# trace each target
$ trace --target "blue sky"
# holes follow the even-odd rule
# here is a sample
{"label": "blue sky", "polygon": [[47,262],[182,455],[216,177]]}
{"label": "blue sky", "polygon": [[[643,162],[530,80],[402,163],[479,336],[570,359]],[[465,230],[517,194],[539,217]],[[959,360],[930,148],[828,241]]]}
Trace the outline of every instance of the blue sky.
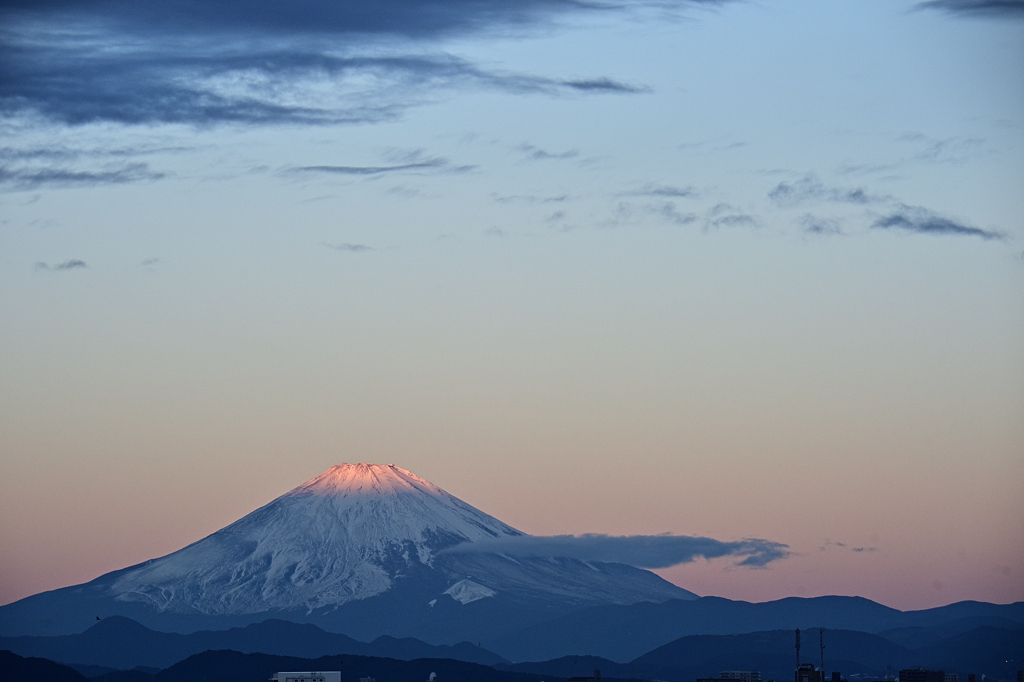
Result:
{"label": "blue sky", "polygon": [[687,534],[737,541],[753,536],[787,544],[794,555],[763,570],[700,561],[661,572],[693,592],[749,599],[832,593],[859,594],[901,607],[930,606],[959,599],[1020,600],[1024,557],[1024,361],[1024,6],[1019,2],[640,2],[606,6],[571,2],[201,3],[54,2],[4,4],[0,171],[0,426],[3,601],[71,583],[179,548],[340,461],[396,462],[528,533]]}

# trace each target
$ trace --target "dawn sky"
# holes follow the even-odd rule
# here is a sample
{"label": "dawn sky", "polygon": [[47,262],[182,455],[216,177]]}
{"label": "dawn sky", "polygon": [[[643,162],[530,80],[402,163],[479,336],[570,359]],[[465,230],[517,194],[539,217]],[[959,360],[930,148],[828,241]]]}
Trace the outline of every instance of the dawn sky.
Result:
{"label": "dawn sky", "polygon": [[963,600],[1024,601],[1024,27],[1024,4],[1016,0],[635,2],[603,7],[560,0],[306,3],[164,0],[143,7],[128,0],[24,2],[0,6],[0,116],[0,604],[178,550],[340,462],[393,462],[530,534],[696,535],[731,541],[757,537],[788,545],[791,556],[754,569],[724,557],[657,570],[697,594],[761,601],[787,596],[860,595],[899,608],[924,608]]}

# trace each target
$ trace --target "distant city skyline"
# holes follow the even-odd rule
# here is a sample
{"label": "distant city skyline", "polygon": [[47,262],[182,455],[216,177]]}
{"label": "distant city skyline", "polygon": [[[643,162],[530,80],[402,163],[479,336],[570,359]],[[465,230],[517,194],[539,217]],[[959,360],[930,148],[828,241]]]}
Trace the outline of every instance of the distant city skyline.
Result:
{"label": "distant city skyline", "polygon": [[787,546],[790,555],[756,568],[724,556],[653,570],[691,592],[759,602],[790,596],[858,595],[904,610],[965,601],[1024,601],[1024,135],[1024,4],[986,1],[686,0],[595,6],[565,0],[305,3],[217,3],[59,0],[0,7],[6,68],[0,87],[0,527],[0,605],[177,551],[341,462],[393,463],[531,535],[696,536],[731,544],[754,538]]}

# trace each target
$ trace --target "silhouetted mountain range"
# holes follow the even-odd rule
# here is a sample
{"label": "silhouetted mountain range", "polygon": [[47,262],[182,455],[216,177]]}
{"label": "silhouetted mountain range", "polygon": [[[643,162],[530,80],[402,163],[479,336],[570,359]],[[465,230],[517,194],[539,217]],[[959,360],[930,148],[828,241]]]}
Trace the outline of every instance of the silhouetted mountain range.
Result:
{"label": "silhouetted mountain range", "polygon": [[[483,682],[535,682],[540,678],[551,681],[577,676],[588,676],[600,668],[605,679],[661,680],[679,682],[717,676],[720,671],[732,669],[759,670],[765,679],[789,680],[795,663],[792,631],[782,630],[738,635],[700,635],[683,637],[657,648],[625,664],[594,656],[573,656],[535,663],[497,663],[490,667],[464,661],[427,657],[404,660],[348,654],[311,658],[210,650],[189,656],[165,669],[99,670],[94,666],[75,664],[74,669],[89,673],[93,682],[170,682],[205,679],[265,682],[271,672],[284,669],[343,669],[346,681],[369,676],[384,682],[424,679],[429,672],[437,672],[444,680]],[[873,634],[843,630],[826,630],[825,666],[827,671],[838,670],[851,680],[880,680],[889,666],[893,669],[922,667],[960,673],[964,679],[969,672],[995,680],[1009,680],[1024,658],[1024,628],[1010,629],[981,627],[912,649]],[[5,651],[0,679],[31,682],[82,682],[86,677],[68,668],[39,658],[23,659]],[[275,631],[292,640],[310,627],[277,622],[261,633],[272,638]],[[802,660],[818,662],[820,653],[812,630]],[[82,640],[73,655],[88,656],[87,641],[103,643],[95,635],[92,640]],[[147,632],[146,646],[158,645],[161,633]],[[125,632],[124,623],[106,633]],[[128,646],[141,644],[138,635]],[[431,648],[420,642],[405,645]]]}
{"label": "silhouetted mountain range", "polygon": [[341,670],[345,681],[354,681],[368,676],[383,682],[425,682],[431,673],[436,673],[439,679],[448,682],[541,682],[541,678],[534,675],[499,670],[478,664],[448,659],[425,658],[408,661],[386,658],[349,655],[343,656],[326,656],[313,659],[231,651],[206,651],[192,656],[152,675],[139,671],[121,671],[88,678],[69,667],[39,658],[23,658],[8,651],[0,651],[0,680],[7,682],[210,682],[265,682],[275,672],[289,670]]}
{"label": "silhouetted mountain range", "polygon": [[[371,642],[361,642],[341,634],[326,632],[315,625],[273,620],[234,629],[180,634],[155,631],[127,618],[110,616],[78,635],[0,637],[0,649],[69,663],[124,669],[146,666],[165,668],[197,652],[223,649],[310,658],[324,655],[345,654],[403,659],[442,658],[499,666],[514,661],[549,661],[566,657],[599,656],[609,662],[597,666],[615,675],[667,678],[667,673],[644,668],[614,669],[613,664],[634,663],[652,650],[697,636],[708,636],[701,652],[724,646],[725,658],[737,659],[742,651],[752,654],[783,652],[782,658],[764,657],[758,667],[790,671],[792,645],[762,644],[743,633],[781,631],[791,638],[792,628],[828,627],[833,633],[848,632],[871,637],[861,647],[847,634],[830,634],[830,660],[849,660],[870,671],[884,671],[886,664],[922,665],[934,660],[949,668],[961,664],[978,672],[1024,633],[1024,604],[1000,605],[966,602],[924,611],[902,612],[860,598],[824,597],[752,604],[716,598],[589,610],[530,628],[504,640],[434,646],[415,639],[383,636]],[[567,672],[558,666],[543,669],[515,668],[522,671]],[[841,647],[872,653],[846,657]],[[697,656],[686,656],[687,666],[704,660]],[[718,673],[710,660],[706,669],[700,675]],[[906,658],[901,652],[920,652],[922,656]],[[571,674],[594,670],[589,664]],[[972,641],[968,634],[988,631]]]}
{"label": "silhouetted mountain range", "polygon": [[88,678],[71,668],[43,658],[31,657],[22,657],[5,650],[0,650],[0,680],[7,682],[88,682]]}
{"label": "silhouetted mountain range", "polygon": [[383,635],[370,643],[360,642],[345,635],[326,632],[313,625],[274,620],[223,631],[201,631],[186,635],[154,631],[128,618],[113,616],[102,620],[81,634],[43,637],[0,637],[0,649],[7,649],[24,656],[37,656],[70,663],[109,667],[124,670],[142,666],[166,668],[194,654],[209,650],[230,650],[312,658],[326,655],[351,654],[409,660],[419,658],[453,659],[487,665],[508,662],[501,657],[477,645],[466,643],[434,646],[412,638],[399,639]]}
{"label": "silhouetted mountain range", "polygon": [[711,597],[696,599],[588,608],[525,628],[511,635],[484,641],[486,647],[513,661],[538,661],[578,655],[596,655],[622,663],[633,660],[657,647],[689,635],[724,635],[818,627],[876,634],[895,630],[894,640],[908,646],[919,646],[981,626],[1024,627],[1024,602],[1004,605],[967,601],[931,609],[903,612],[860,597],[827,596],[814,598],[788,598],[770,602],[754,603]]}
{"label": "silhouetted mountain range", "polygon": [[[655,649],[625,664],[590,656],[571,656],[543,662],[497,665],[500,669],[562,677],[590,675],[595,668],[607,675],[616,677],[678,681],[717,676],[723,670],[759,670],[765,679],[790,680],[795,666],[794,633],[790,629],[737,635],[697,635],[683,637]],[[934,642],[924,647],[912,649],[873,634],[844,630],[825,630],[825,670],[840,670],[845,677],[858,676],[869,679],[881,679],[889,665],[895,669],[923,667],[952,672],[986,674],[996,679],[1009,677],[1024,656],[1024,628],[1011,630],[983,627]],[[803,661],[819,663],[818,633],[810,630],[803,657]]]}

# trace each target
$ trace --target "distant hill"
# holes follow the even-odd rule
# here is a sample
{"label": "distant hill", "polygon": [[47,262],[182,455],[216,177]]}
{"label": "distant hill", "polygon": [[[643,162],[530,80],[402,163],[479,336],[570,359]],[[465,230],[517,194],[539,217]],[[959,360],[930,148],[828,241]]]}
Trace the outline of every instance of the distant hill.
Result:
{"label": "distant hill", "polygon": [[412,638],[399,639],[383,636],[369,643],[361,642],[341,634],[329,633],[313,625],[274,620],[223,631],[201,631],[186,635],[154,631],[128,618],[114,616],[102,620],[81,634],[44,637],[0,637],[0,647],[25,656],[35,656],[82,665],[101,666],[123,670],[144,666],[166,668],[194,654],[209,650],[230,650],[312,658],[328,655],[351,654],[409,660],[419,658],[452,659],[488,665],[507,662],[501,657],[479,646],[467,643],[433,646]]}
{"label": "distant hill", "polygon": [[[724,670],[759,670],[764,679],[790,680],[795,663],[794,634],[790,629],[736,635],[694,635],[683,637],[661,646],[627,663],[619,663],[591,656],[569,656],[543,662],[498,665],[501,669],[552,676],[589,676],[596,667],[609,676],[678,682],[690,681],[703,677],[714,677]],[[1024,629],[1013,630],[983,627],[941,639],[919,648],[909,648],[874,634],[844,630],[825,630],[825,666],[827,671],[839,670],[846,678],[881,679],[889,665],[894,669],[922,667],[960,673],[963,680],[972,672],[995,680],[1012,678],[1017,666],[1024,665]],[[803,661],[818,663],[820,655],[817,631],[806,631]]]}
{"label": "distant hill", "polygon": [[[416,659],[408,661],[376,657],[354,656],[326,656],[313,659],[262,654],[248,654],[232,651],[207,651],[190,657],[154,674],[138,671],[116,671],[88,678],[69,667],[42,658],[24,658],[7,651],[0,651],[0,680],[6,682],[115,682],[266,682],[274,672],[289,670],[341,670],[345,681],[354,682],[363,677],[373,677],[379,682],[425,682],[433,671],[442,682],[541,682],[541,678],[531,675],[497,670],[477,664],[447,659]],[[553,678],[550,682],[563,682]]]}
{"label": "distant hill", "polygon": [[153,676],[151,682],[197,682],[205,679],[211,682],[266,682],[273,672],[288,670],[341,670],[345,682],[355,682],[364,677],[372,677],[379,682],[426,682],[431,672],[435,672],[442,682],[540,682],[542,678],[532,675],[502,671],[476,664],[448,659],[419,659],[404,661],[394,659],[358,656],[329,656],[312,659],[255,654],[244,654],[232,651],[207,651],[190,657]]}
{"label": "distant hill", "polygon": [[[310,658],[216,650],[193,654],[165,669],[105,670],[89,677],[94,682],[196,682],[202,679],[219,682],[265,682],[271,673],[281,670],[342,669],[347,682],[370,676],[381,682],[425,682],[428,673],[435,672],[446,682],[559,682],[573,676],[589,676],[598,668],[606,680],[659,680],[667,682],[691,682],[700,677],[715,677],[721,670],[760,670],[764,679],[790,680],[794,664],[793,633],[789,629],[736,635],[699,635],[683,637],[655,649],[625,664],[594,656],[571,656],[535,663],[499,663],[492,667],[453,659],[417,658],[408,660],[354,655],[338,655]],[[978,679],[1011,680],[1017,667],[1024,663],[1024,630],[981,627],[912,649],[871,633],[841,630],[825,630],[825,670],[839,670],[850,680],[880,680],[889,665],[894,669],[921,667],[959,673],[965,681],[967,673],[977,673]],[[86,678],[71,668],[38,658],[24,658],[7,651],[0,656],[0,680],[14,682],[82,682]],[[810,630],[802,660],[813,663],[819,660],[816,632]],[[88,666],[74,666],[85,671]]]}
{"label": "distant hill", "polygon": [[30,657],[22,657],[5,650],[0,650],[0,680],[7,682],[88,682],[88,678],[71,668],[42,658]]}
{"label": "distant hill", "polygon": [[912,652],[915,659],[921,661],[918,665],[959,672],[972,672],[983,673],[996,678],[1010,677],[1015,671],[1024,667],[1024,629],[1009,630],[989,627],[981,627],[946,638],[917,649]]}
{"label": "distant hill", "polygon": [[[896,636],[910,636],[909,645],[921,645],[986,624],[999,624],[1024,627],[1024,602],[1006,605],[977,602],[961,602],[933,609],[903,612],[860,597],[827,596],[812,598],[788,598],[770,602],[754,603],[711,597],[696,599],[589,608],[522,629],[512,634],[484,641],[486,647],[513,661],[539,661],[579,655],[597,655],[622,663],[629,662],[654,648],[689,635],[723,635],[822,627],[875,634],[894,630]],[[906,628],[923,628],[913,632]]]}
{"label": "distant hill", "polygon": [[[684,637],[662,646],[632,661],[628,668],[652,677],[668,680],[694,680],[700,677],[715,677],[722,669],[759,670],[766,679],[791,680],[795,666],[794,633],[788,630],[736,635],[715,636],[703,635]],[[885,673],[887,663],[899,667],[909,664],[911,658],[906,648],[876,635],[848,630],[827,630],[826,635],[826,670],[839,670],[848,675],[854,673],[876,675]],[[820,655],[817,632],[808,632],[802,660],[818,663]]]}

